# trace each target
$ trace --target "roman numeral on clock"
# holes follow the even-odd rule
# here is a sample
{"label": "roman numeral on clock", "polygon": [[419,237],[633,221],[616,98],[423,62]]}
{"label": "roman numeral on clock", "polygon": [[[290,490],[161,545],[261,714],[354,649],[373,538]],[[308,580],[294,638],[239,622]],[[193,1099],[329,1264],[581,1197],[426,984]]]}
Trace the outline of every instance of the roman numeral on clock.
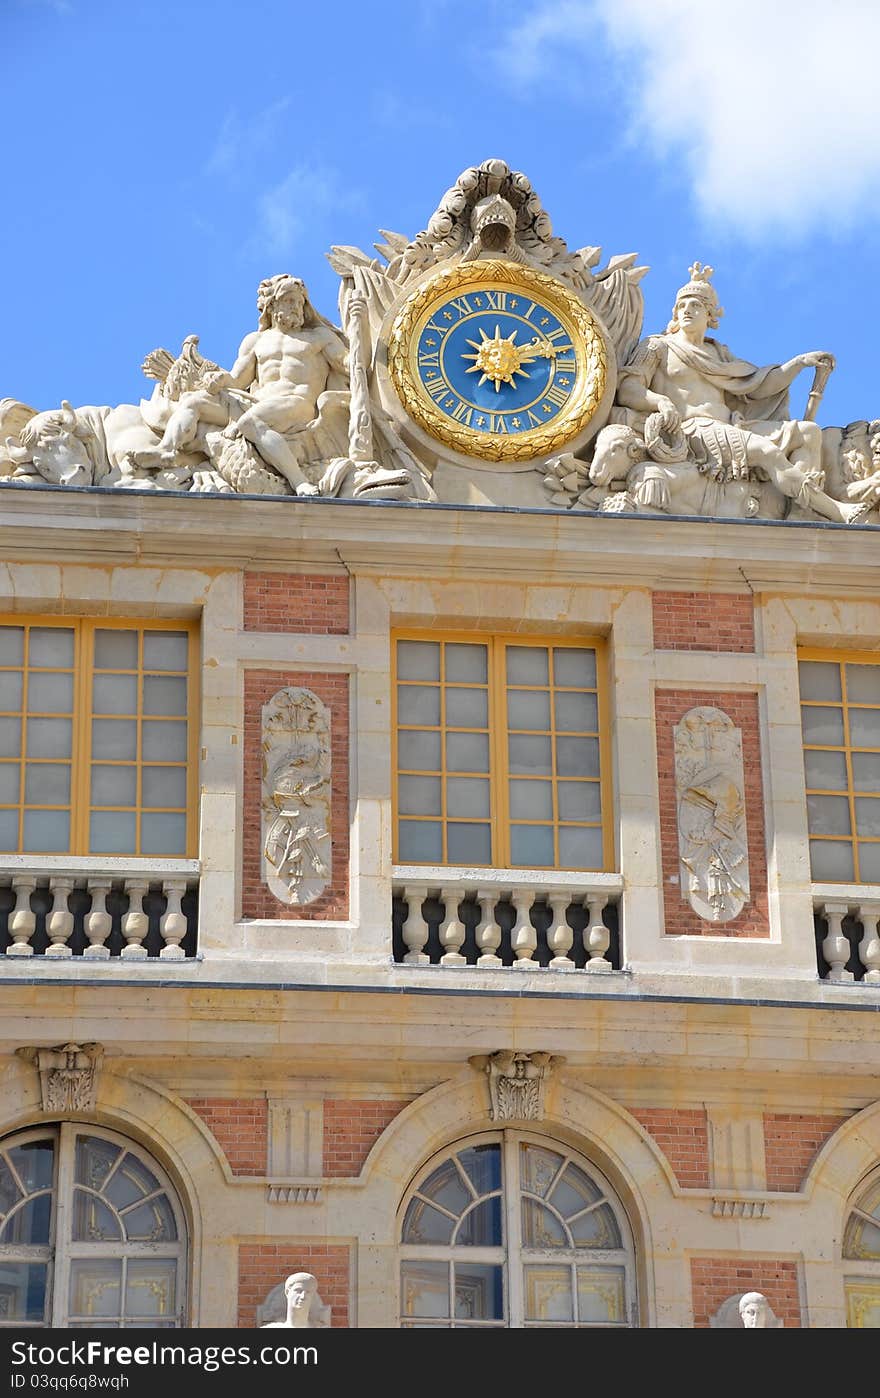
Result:
{"label": "roman numeral on clock", "polygon": [[565,405],[568,399],[568,392],[555,385],[545,392],[544,398],[548,401],[556,406],[560,407]]}
{"label": "roman numeral on clock", "polygon": [[503,291],[498,291],[486,290],[485,294],[489,309],[501,311],[506,310],[507,300],[507,292]]}
{"label": "roman numeral on clock", "polygon": [[420,352],[418,356],[418,366],[421,368],[439,368],[439,350],[437,351],[430,351]]}
{"label": "roman numeral on clock", "polygon": [[441,377],[429,382],[425,382],[424,386],[429,395],[437,402],[445,396],[449,391],[449,387],[444,379]]}

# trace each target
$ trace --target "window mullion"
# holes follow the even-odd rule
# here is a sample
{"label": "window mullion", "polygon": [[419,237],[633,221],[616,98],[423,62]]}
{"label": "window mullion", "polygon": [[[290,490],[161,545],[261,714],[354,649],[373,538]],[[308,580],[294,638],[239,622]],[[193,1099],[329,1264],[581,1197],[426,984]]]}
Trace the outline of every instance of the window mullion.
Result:
{"label": "window mullion", "polygon": [[502,1137],[502,1186],[505,1211],[505,1223],[507,1263],[507,1328],[522,1328],[524,1323],[523,1270],[522,1266],[521,1193],[519,1166],[520,1137],[512,1132],[505,1132]]}
{"label": "window mullion", "polygon": [[490,797],[492,816],[492,842],[493,866],[498,867],[510,867],[509,788],[506,676],[506,643],[496,639],[488,639],[490,664],[488,668],[489,682],[490,764]]}
{"label": "window mullion", "polygon": [[52,1328],[66,1326],[69,1311],[68,1300],[70,1276],[70,1244],[72,1237],[72,1220],[76,1130],[76,1123],[61,1123],[58,1130],[58,1152],[55,1203],[55,1259],[53,1283]]}
{"label": "window mullion", "polygon": [[91,781],[91,708],[94,643],[94,623],[83,621],[75,624],[74,665],[74,713],[71,770],[71,850],[74,855],[86,855],[90,852],[89,823]]}

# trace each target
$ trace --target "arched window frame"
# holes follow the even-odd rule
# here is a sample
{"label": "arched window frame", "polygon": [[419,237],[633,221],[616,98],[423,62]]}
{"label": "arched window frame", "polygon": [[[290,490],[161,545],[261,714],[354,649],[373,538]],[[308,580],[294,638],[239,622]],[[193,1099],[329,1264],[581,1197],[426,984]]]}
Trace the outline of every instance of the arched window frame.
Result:
{"label": "arched window frame", "polygon": [[[880,1328],[880,1168],[864,1177],[851,1196],[847,1207],[841,1248],[846,1304],[846,1328]],[[876,1250],[871,1245],[868,1255],[861,1255],[855,1238],[861,1221],[877,1231]]]}
{"label": "arched window frame", "polygon": [[[527,1265],[587,1265],[621,1267],[624,1278],[622,1318],[610,1324],[610,1328],[626,1328],[638,1326],[637,1271],[633,1231],[627,1214],[612,1184],[594,1163],[567,1144],[535,1132],[503,1128],[466,1137],[446,1146],[419,1169],[406,1191],[398,1215],[399,1286],[398,1319],[402,1328],[607,1328],[610,1322],[526,1319],[524,1269]],[[409,1243],[402,1240],[409,1207],[429,1178],[447,1161],[469,1148],[487,1144],[501,1145],[501,1188],[503,1227],[501,1246]],[[574,1247],[543,1249],[525,1247],[523,1240],[519,1166],[521,1145],[531,1145],[565,1158],[557,1174],[560,1178],[569,1162],[585,1173],[603,1194],[603,1202],[610,1206],[619,1231],[622,1247],[613,1249]],[[459,1317],[429,1319],[404,1314],[403,1274],[405,1262],[447,1262],[463,1258],[471,1263],[502,1267],[504,1296],[503,1319],[472,1321]],[[453,1295],[449,1310],[455,1311]]]}
{"label": "arched window frame", "polygon": [[[175,1185],[152,1153],[131,1138],[88,1122],[64,1121],[37,1125],[0,1138],[0,1154],[35,1141],[54,1140],[53,1177],[51,1187],[37,1192],[53,1196],[48,1244],[0,1242],[0,1265],[17,1262],[43,1264],[47,1267],[44,1315],[40,1318],[6,1317],[0,1309],[0,1325],[21,1328],[145,1328],[175,1328],[184,1325],[187,1312],[188,1227]],[[128,1239],[73,1241],[74,1194],[75,1178],[76,1141],[79,1137],[97,1138],[121,1149],[107,1181],[129,1154],[155,1177],[161,1187],[125,1208],[138,1207],[162,1194],[171,1210],[177,1239],[133,1241]],[[129,1261],[144,1259],[174,1263],[174,1303],[162,1316],[125,1315],[122,1306]],[[71,1278],[78,1265],[88,1260],[99,1264],[103,1261],[122,1261],[120,1315],[104,1316],[71,1311]],[[21,1200],[2,1220],[4,1225],[22,1205]],[[100,1197],[100,1191],[86,1188],[86,1193]]]}

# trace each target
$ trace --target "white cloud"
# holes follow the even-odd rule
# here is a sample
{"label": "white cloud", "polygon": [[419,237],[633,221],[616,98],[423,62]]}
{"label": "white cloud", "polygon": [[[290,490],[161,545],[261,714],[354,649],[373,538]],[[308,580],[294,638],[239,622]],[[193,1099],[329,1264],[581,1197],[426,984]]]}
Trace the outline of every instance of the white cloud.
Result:
{"label": "white cloud", "polygon": [[504,57],[507,68],[522,79],[546,79],[579,55],[595,54],[597,41],[611,45],[635,137],[662,157],[679,159],[702,214],[755,237],[775,231],[791,234],[837,228],[880,212],[880,106],[876,95],[875,70],[880,50],[880,5],[871,0],[695,0],[540,0],[509,36]]}
{"label": "white cloud", "polygon": [[251,166],[255,155],[266,148],[275,134],[281,117],[290,105],[291,97],[285,96],[243,120],[236,109],[230,110],[224,119],[204,168],[204,173],[235,176],[248,170]]}
{"label": "white cloud", "polygon": [[330,166],[302,163],[292,168],[281,181],[264,192],[257,201],[258,225],[251,243],[251,250],[266,255],[279,256],[292,252],[306,226],[312,234],[316,224],[320,224],[326,213],[359,208],[363,200],[360,191],[345,185],[337,171]]}

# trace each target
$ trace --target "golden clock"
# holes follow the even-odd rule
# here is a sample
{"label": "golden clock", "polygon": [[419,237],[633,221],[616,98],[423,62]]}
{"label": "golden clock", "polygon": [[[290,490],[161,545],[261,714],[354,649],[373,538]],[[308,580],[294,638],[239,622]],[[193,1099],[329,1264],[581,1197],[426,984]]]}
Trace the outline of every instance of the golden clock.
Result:
{"label": "golden clock", "polygon": [[395,316],[388,340],[388,366],[391,380],[407,412],[424,431],[457,452],[498,462],[531,460],[562,449],[587,427],[604,397],[609,355],[599,322],[574,293],[549,274],[501,259],[460,263],[434,274],[409,297]]}

